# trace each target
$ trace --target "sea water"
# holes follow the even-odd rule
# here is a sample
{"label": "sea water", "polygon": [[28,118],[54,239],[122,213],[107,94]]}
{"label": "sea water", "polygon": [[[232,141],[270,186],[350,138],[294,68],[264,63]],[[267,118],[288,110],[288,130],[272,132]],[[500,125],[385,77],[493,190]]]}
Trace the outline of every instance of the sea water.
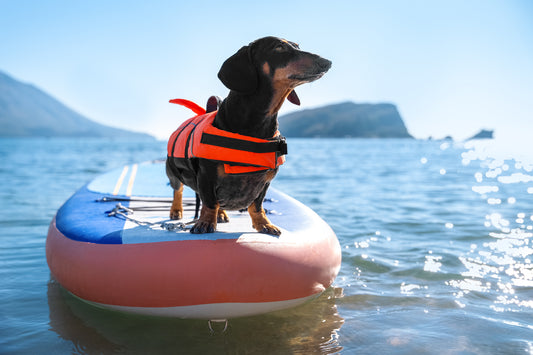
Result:
{"label": "sea water", "polygon": [[68,197],[84,184],[104,172],[128,164],[165,157],[166,142],[93,139],[0,139],[0,353],[41,354],[63,353],[192,354],[224,353],[231,354],[343,353],[382,354],[510,354],[533,353],[533,151],[510,150],[494,141],[456,143],[448,141],[327,139],[289,139],[289,155],[272,185],[312,207],[337,233],[343,252],[342,267],[334,285],[319,298],[300,307],[270,314],[230,320],[226,331],[221,324],[213,324],[211,330],[205,321],[142,317],[95,308],[71,296],[51,278],[45,256],[45,243],[48,226],[56,211]]}

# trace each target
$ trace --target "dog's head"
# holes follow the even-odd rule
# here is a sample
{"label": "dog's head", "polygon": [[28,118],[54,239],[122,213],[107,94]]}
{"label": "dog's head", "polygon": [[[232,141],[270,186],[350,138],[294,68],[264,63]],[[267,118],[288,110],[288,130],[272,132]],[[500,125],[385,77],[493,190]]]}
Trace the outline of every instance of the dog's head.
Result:
{"label": "dog's head", "polygon": [[293,90],[296,86],[316,80],[323,76],[331,66],[331,61],[312,53],[301,51],[296,43],[275,37],[266,37],[257,40],[242,48],[224,62],[218,74],[219,79],[231,90],[238,93],[250,95],[260,90],[262,86],[270,86],[274,97],[282,98],[279,107],[285,98],[294,103],[299,105],[299,99]]}

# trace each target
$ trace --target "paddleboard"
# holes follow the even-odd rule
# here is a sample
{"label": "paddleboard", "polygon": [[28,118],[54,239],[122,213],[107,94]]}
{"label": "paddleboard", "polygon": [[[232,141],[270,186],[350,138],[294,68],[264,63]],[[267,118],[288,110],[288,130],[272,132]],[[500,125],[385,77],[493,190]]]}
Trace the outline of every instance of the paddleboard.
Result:
{"label": "paddleboard", "polygon": [[270,187],[264,203],[269,219],[283,231],[279,237],[254,231],[248,212],[228,211],[230,223],[218,223],[216,233],[192,234],[188,231],[195,212],[194,191],[184,189],[184,218],[179,221],[169,220],[169,213],[173,192],[168,182],[163,160],[129,165],[99,176],[76,192],[58,211],[49,228],[46,246],[47,261],[53,276],[64,288],[77,297],[96,306],[127,312],[148,315],[204,319],[226,319],[265,313],[296,306],[317,297],[332,284],[340,268],[341,254],[339,243],[332,229],[311,209],[280,191]]}

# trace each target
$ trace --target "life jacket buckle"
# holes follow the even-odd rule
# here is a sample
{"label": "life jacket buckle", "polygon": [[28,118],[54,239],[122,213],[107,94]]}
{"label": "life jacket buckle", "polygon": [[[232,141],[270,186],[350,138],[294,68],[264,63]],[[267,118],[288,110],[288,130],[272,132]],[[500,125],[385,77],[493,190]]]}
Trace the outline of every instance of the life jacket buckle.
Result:
{"label": "life jacket buckle", "polygon": [[286,142],[286,138],[283,136],[279,136],[278,140],[279,142],[279,147],[278,149],[280,157],[282,155],[287,155],[288,153],[288,147]]}

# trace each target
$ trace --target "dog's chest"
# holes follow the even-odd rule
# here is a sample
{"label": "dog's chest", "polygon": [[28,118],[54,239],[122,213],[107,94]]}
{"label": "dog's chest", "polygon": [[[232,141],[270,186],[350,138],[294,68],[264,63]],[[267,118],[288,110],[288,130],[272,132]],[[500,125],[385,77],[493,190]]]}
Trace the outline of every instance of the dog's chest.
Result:
{"label": "dog's chest", "polygon": [[216,187],[216,196],[221,208],[229,210],[238,210],[247,208],[258,198],[265,188],[275,176],[277,172],[277,169],[273,170],[270,170],[264,173],[258,173],[239,175],[229,175],[219,176]]}

